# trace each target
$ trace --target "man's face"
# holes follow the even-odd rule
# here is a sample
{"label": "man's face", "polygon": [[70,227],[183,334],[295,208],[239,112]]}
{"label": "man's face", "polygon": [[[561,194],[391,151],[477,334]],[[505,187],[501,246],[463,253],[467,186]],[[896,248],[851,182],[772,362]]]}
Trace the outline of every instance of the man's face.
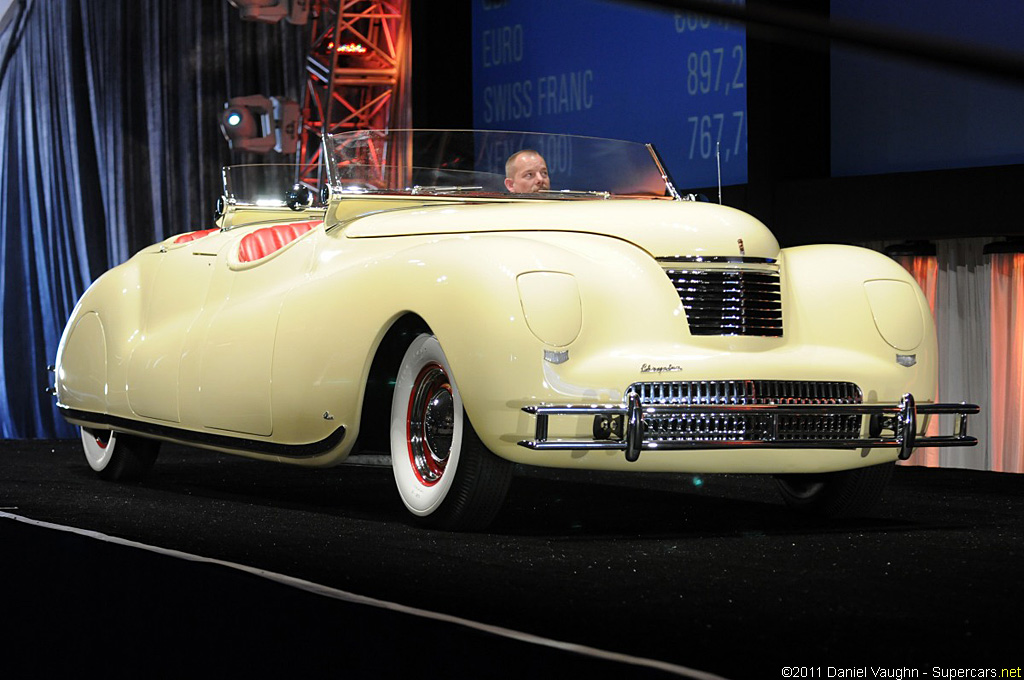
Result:
{"label": "man's face", "polygon": [[543,158],[535,153],[523,153],[513,161],[511,176],[505,178],[505,186],[511,193],[531,193],[550,189],[550,184],[547,167]]}

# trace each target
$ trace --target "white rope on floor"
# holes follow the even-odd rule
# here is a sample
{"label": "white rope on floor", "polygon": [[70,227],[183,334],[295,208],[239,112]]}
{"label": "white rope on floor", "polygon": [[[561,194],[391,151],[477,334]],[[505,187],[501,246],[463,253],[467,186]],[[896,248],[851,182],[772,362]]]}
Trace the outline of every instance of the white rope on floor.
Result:
{"label": "white rope on floor", "polygon": [[42,528],[67,532],[85,537],[188,561],[222,566],[325,597],[345,602],[373,607],[398,613],[452,624],[517,641],[589,657],[635,666],[655,669],[693,680],[728,680],[718,675],[662,661],[620,653],[553,639],[455,616],[352,593],[302,579],[250,566],[151,545],[107,535],[99,532],[36,520],[0,510],[0,519],[7,519]]}

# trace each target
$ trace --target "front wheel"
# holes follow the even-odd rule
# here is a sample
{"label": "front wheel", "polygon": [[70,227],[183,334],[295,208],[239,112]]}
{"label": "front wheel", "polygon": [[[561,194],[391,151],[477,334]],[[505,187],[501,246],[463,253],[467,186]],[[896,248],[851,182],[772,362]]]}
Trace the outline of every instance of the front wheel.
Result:
{"label": "front wheel", "polygon": [[91,468],[103,479],[126,481],[142,478],[152,467],[159,452],[159,442],[126,434],[119,434],[111,430],[104,430],[81,427],[80,431],[85,456]]}
{"label": "front wheel", "polygon": [[461,397],[446,358],[437,339],[424,333],[413,340],[403,358],[396,381],[392,403],[390,436],[392,465],[398,491],[405,506],[419,522],[431,527],[449,530],[480,530],[487,526],[500,510],[510,485],[512,464],[487,450],[477,436],[464,411]]}
{"label": "front wheel", "polygon": [[776,476],[776,481],[780,492],[787,505],[800,511],[826,517],[853,516],[865,514],[878,502],[893,473],[894,464],[888,463],[868,467],[822,474],[789,474]]}

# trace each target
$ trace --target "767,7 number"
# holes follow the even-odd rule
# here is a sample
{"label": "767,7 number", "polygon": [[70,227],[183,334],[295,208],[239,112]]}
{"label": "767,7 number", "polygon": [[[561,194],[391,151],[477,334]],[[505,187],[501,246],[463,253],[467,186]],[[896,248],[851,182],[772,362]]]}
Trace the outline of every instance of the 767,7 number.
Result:
{"label": "767,7 number", "polygon": [[727,135],[722,160],[726,162],[746,149],[746,138],[745,111],[740,110],[731,112],[728,126],[726,113],[717,113],[688,117],[687,121],[691,128],[691,139],[688,156],[691,161],[695,158],[708,159],[712,157],[723,141],[723,134]]}

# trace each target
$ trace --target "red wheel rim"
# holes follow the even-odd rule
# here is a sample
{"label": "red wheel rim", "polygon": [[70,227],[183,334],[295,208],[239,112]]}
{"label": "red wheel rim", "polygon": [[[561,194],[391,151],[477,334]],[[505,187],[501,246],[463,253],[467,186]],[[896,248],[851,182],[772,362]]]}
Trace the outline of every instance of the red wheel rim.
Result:
{"label": "red wheel rim", "polygon": [[407,410],[407,441],[410,463],[418,480],[427,487],[438,483],[444,475],[449,459],[453,442],[455,407],[452,386],[444,369],[438,362],[431,362],[422,368],[414,381]]}

